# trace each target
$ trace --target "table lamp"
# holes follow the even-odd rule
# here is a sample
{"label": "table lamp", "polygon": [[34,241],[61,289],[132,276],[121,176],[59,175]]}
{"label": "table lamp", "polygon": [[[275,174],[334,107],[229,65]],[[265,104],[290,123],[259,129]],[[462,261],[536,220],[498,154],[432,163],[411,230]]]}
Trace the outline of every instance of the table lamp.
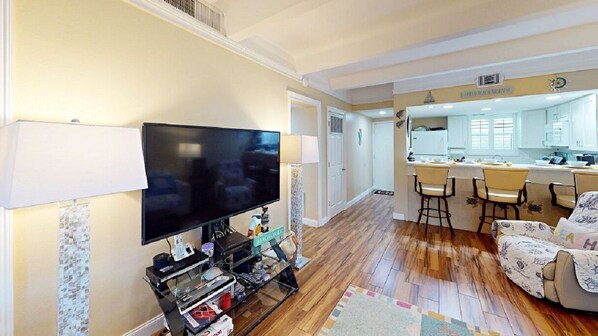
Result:
{"label": "table lamp", "polygon": [[291,184],[291,229],[295,232],[298,242],[296,252],[295,268],[302,269],[310,260],[302,255],[302,236],[303,214],[303,164],[314,163],[319,163],[318,140],[316,136],[294,135],[286,135],[281,137],[281,163],[291,163],[291,173],[292,177]]}
{"label": "table lamp", "polygon": [[87,335],[89,331],[89,257],[90,253],[89,228],[89,202],[76,202],[82,198],[148,188],[147,184],[139,129],[116,127],[83,125],[75,123],[57,123],[26,121],[18,121],[0,128],[0,205],[8,210],[62,201],[71,201],[60,207],[57,334],[62,335]]}

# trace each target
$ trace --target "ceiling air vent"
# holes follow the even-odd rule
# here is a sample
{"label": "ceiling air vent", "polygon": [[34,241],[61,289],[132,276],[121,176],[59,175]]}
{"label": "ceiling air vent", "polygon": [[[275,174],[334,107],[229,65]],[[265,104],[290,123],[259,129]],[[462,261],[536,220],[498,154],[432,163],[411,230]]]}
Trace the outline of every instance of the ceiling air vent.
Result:
{"label": "ceiling air vent", "polygon": [[503,76],[500,75],[500,73],[495,73],[495,74],[479,76],[477,80],[477,87],[484,87],[488,86],[501,85],[503,80]]}
{"label": "ceiling air vent", "polygon": [[213,6],[210,5],[197,0],[162,0],[181,11],[191,16],[200,22],[216,30],[222,34],[225,35],[224,26],[224,17],[223,12]]}

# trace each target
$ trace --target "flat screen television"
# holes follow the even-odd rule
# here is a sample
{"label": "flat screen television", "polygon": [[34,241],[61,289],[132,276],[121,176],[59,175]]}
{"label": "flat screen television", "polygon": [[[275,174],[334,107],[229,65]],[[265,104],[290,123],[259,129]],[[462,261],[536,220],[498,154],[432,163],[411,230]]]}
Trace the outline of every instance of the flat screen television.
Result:
{"label": "flat screen television", "polygon": [[280,132],[270,131],[149,123],[143,123],[143,146],[148,184],[148,188],[142,193],[142,241],[143,245],[236,215],[280,200]]}

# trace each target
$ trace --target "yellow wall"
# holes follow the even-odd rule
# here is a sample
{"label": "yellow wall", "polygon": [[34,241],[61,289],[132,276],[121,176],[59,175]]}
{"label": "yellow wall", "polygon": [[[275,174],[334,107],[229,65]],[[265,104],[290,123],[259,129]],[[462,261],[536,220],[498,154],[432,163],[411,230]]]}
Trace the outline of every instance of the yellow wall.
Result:
{"label": "yellow wall", "polygon": [[[115,0],[91,1],[63,0],[17,0],[14,4],[14,118],[50,121],[68,121],[74,117],[87,124],[139,126],[145,121],[266,129],[287,132],[289,121],[287,89],[322,101],[324,111],[330,105],[349,111],[351,106],[247,60],[121,1]],[[135,327],[160,313],[157,302],[142,277],[154,254],[166,251],[166,242],[160,242],[141,247],[141,224],[140,191],[116,195],[97,197],[91,200],[90,331],[92,335],[119,335]],[[58,205],[46,205],[15,211],[15,326],[17,335],[47,335],[56,333]],[[286,169],[282,169],[281,201],[271,207],[272,225],[285,225],[287,217]],[[247,230],[248,214],[233,219],[233,225],[242,231]],[[186,236],[194,242],[198,236],[196,231]]]}
{"label": "yellow wall", "polygon": [[363,104],[353,105],[352,111],[361,111],[377,109],[392,108],[393,106],[393,101],[382,101],[384,102],[379,102]]}
{"label": "yellow wall", "polygon": [[[551,93],[550,82],[554,75],[544,75],[518,79],[505,80],[502,86],[513,86],[513,91],[510,95],[488,96],[470,99],[462,99],[460,95],[462,91],[476,90],[476,85],[468,85],[432,90],[433,96],[437,104],[504,97],[522,96]],[[409,207],[419,206],[414,204],[409,204],[407,194],[408,186],[406,158],[407,154],[407,138],[406,127],[399,129],[395,127],[394,134],[395,155],[394,160],[395,188],[394,211],[399,214],[406,214]],[[563,91],[577,91],[598,88],[598,69],[588,70],[559,74],[567,79],[568,85]],[[398,111],[409,106],[422,105],[429,90],[403,94],[394,95],[394,110]],[[406,110],[404,118],[408,116]],[[399,120],[395,117],[395,122]]]}

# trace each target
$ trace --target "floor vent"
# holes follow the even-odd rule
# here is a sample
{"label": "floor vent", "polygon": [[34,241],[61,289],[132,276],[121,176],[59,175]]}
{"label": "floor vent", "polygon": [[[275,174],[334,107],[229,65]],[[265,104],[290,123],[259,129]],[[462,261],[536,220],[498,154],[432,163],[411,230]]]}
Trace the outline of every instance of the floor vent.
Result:
{"label": "floor vent", "polygon": [[216,30],[225,36],[224,21],[224,16],[223,12],[213,6],[210,5],[197,0],[162,0],[185,13],[191,16],[200,22]]}

